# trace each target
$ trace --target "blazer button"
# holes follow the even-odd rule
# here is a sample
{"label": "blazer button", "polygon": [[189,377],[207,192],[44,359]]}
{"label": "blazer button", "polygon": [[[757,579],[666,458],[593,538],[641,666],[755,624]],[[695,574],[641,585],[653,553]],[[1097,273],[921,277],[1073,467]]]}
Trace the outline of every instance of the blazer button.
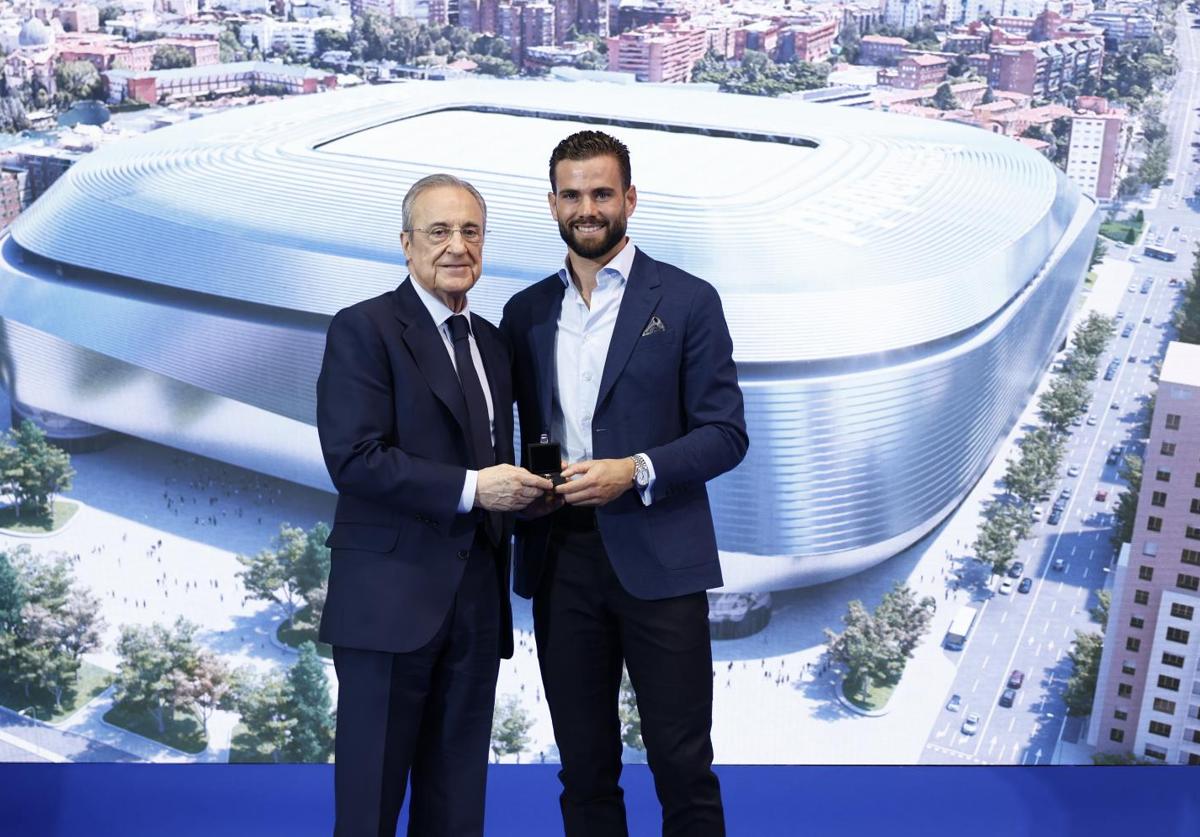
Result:
{"label": "blazer button", "polygon": [[461,560],[468,560],[470,552],[466,550],[458,551],[457,557]]}

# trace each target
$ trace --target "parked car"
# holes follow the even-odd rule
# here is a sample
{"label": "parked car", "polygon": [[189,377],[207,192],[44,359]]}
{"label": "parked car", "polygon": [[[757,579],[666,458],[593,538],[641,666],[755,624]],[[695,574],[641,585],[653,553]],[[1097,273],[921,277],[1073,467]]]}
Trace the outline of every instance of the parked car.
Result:
{"label": "parked car", "polygon": [[1071,486],[1065,486],[1060,492],[1059,497],[1060,499],[1067,500],[1072,496],[1073,490]]}
{"label": "parked car", "polygon": [[1008,577],[1013,578],[1019,578],[1024,569],[1024,565],[1023,562],[1018,561],[1011,564],[1007,572]]}
{"label": "parked car", "polygon": [[1089,415],[1087,418],[1085,423],[1089,426],[1095,426],[1097,423],[1096,417]]}
{"label": "parked car", "polygon": [[1022,686],[1025,676],[1023,672],[1019,670],[1013,670],[1007,682],[1008,689],[1018,689]]}
{"label": "parked car", "polygon": [[1079,476],[1080,472],[1079,466],[1075,465],[1071,465],[1068,469],[1067,473],[1069,477],[1075,477]]}
{"label": "parked car", "polygon": [[1058,571],[1063,571],[1065,568],[1065,563],[1064,559],[1060,557],[1056,557],[1053,561],[1051,566],[1053,570]]}
{"label": "parked car", "polygon": [[1114,465],[1118,464],[1123,453],[1124,448],[1120,445],[1114,445],[1110,450],[1106,459],[1106,463],[1110,465]]}
{"label": "parked car", "polygon": [[962,706],[962,698],[960,694],[956,693],[951,696],[951,697],[946,705],[946,710],[953,712],[959,712]]}
{"label": "parked car", "polygon": [[1052,525],[1057,525],[1061,521],[1062,511],[1058,509],[1054,509],[1047,518],[1047,522]]}
{"label": "parked car", "polygon": [[1108,494],[1107,490],[1101,489],[1096,492],[1095,496],[1095,500],[1101,502],[1106,502]]}
{"label": "parked car", "polygon": [[1044,512],[1041,506],[1034,506],[1031,511],[1031,516],[1033,520],[1040,520],[1044,517]]}
{"label": "parked car", "polygon": [[1121,337],[1126,338],[1130,337],[1134,328],[1132,324],[1126,324],[1123,328],[1121,332]]}
{"label": "parked car", "polygon": [[1016,697],[1016,690],[1011,688],[1006,688],[1002,693],[998,704],[1002,707],[1011,707],[1014,705]]}
{"label": "parked car", "polygon": [[1028,577],[1023,577],[1017,587],[1019,593],[1026,594],[1030,592],[1032,585],[1032,579]]}
{"label": "parked car", "polygon": [[1142,320],[1143,324],[1150,324],[1151,322],[1151,317],[1147,315],[1148,316],[1144,316]]}
{"label": "parked car", "polygon": [[1013,584],[1012,580],[1006,578],[999,584],[998,592],[1002,595],[1011,595],[1013,588]]}
{"label": "parked car", "polygon": [[978,731],[980,720],[980,716],[976,713],[969,713],[965,718],[961,728],[962,735],[975,735]]}

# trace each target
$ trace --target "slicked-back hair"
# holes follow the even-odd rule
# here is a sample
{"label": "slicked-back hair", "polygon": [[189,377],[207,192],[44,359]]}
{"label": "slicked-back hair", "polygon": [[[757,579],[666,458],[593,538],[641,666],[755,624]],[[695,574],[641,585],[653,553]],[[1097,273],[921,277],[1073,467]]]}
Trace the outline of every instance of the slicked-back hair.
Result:
{"label": "slicked-back hair", "polygon": [[486,227],[487,209],[485,200],[474,186],[461,178],[445,173],[436,173],[420,179],[411,186],[403,199],[402,206],[402,229],[407,232],[412,231],[412,209],[418,197],[426,191],[437,188],[446,187],[460,188],[470,193],[479,204],[483,217],[484,226]]}
{"label": "slicked-back hair", "polygon": [[630,156],[627,146],[615,137],[599,131],[585,130],[568,136],[556,146],[550,158],[549,173],[552,191],[556,191],[556,165],[563,160],[583,161],[603,156],[612,156],[617,160],[621,170],[623,190],[628,190],[632,182]]}

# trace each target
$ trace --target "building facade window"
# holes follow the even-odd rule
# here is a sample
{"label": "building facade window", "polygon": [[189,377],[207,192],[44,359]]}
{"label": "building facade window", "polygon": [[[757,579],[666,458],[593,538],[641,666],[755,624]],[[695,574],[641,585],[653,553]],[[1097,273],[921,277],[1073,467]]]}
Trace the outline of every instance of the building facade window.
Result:
{"label": "building facade window", "polygon": [[1155,516],[1149,516],[1147,520],[1147,530],[1153,532],[1162,532],[1163,519]]}
{"label": "building facade window", "polygon": [[1119,683],[1117,692],[1119,697],[1128,698],[1132,696],[1133,689],[1132,684],[1124,683]]}
{"label": "building facade window", "polygon": [[1140,639],[1135,637],[1128,637],[1125,646],[1127,651],[1136,652],[1140,650]]}
{"label": "building facade window", "polygon": [[1192,620],[1194,615],[1194,607],[1178,603],[1172,603],[1169,614],[1173,617],[1186,620]]}
{"label": "building facade window", "polygon": [[1159,675],[1157,679],[1157,687],[1170,691],[1178,692],[1180,687],[1181,680],[1167,675]]}
{"label": "building facade window", "polygon": [[1131,617],[1129,623],[1131,628],[1140,629],[1144,627],[1144,619],[1140,617]]}
{"label": "building facade window", "polygon": [[1145,590],[1136,590],[1134,596],[1135,603],[1142,605],[1148,604],[1149,600],[1149,592]]}
{"label": "building facade window", "polygon": [[1190,539],[1200,540],[1200,527],[1194,527],[1190,525],[1186,527],[1185,536]]}
{"label": "building facade window", "polygon": [[1164,456],[1173,457],[1175,453],[1176,443],[1172,442],[1163,442],[1160,449],[1160,453]]}
{"label": "building facade window", "polygon": [[1153,577],[1153,568],[1144,565],[1139,567],[1139,571],[1138,575],[1141,580],[1151,581]]}
{"label": "building facade window", "polygon": [[1115,709],[1113,715],[1114,719],[1123,721],[1127,719],[1128,714],[1125,710]]}
{"label": "building facade window", "polygon": [[1166,633],[1166,640],[1183,644],[1187,644],[1190,638],[1190,632],[1183,629],[1172,627],[1168,627]]}
{"label": "building facade window", "polygon": [[1191,498],[1190,504],[1189,511],[1194,514],[1200,514],[1200,498]]}
{"label": "building facade window", "polygon": [[1166,751],[1152,745],[1145,745],[1144,753],[1147,757],[1159,760],[1165,760],[1167,756]]}
{"label": "building facade window", "polygon": [[1151,505],[1158,507],[1164,507],[1167,499],[1167,493],[1160,491],[1152,491]]}
{"label": "building facade window", "polygon": [[1186,564],[1195,565],[1200,566],[1200,550],[1182,549],[1181,561]]}
{"label": "building facade window", "polygon": [[1192,591],[1200,590],[1200,577],[1182,573],[1177,575],[1177,587]]}
{"label": "building facade window", "polygon": [[1162,663],[1165,665],[1178,668],[1183,668],[1185,663],[1185,658],[1182,656],[1174,654],[1165,651],[1162,656]]}
{"label": "building facade window", "polygon": [[1166,416],[1166,429],[1173,430],[1177,430],[1180,428],[1181,420],[1181,416],[1176,414],[1168,414]]}
{"label": "building facade window", "polygon": [[1122,665],[1122,673],[1126,675],[1132,676],[1136,674],[1136,668],[1131,661],[1124,661]]}
{"label": "building facade window", "polygon": [[1156,721],[1150,721],[1148,727],[1148,731],[1152,734],[1164,737],[1170,737],[1172,729],[1171,725]]}
{"label": "building facade window", "polygon": [[1170,470],[1164,469],[1157,469],[1155,475],[1156,481],[1165,482],[1170,482],[1171,474]]}
{"label": "building facade window", "polygon": [[1153,702],[1153,709],[1156,711],[1172,715],[1176,712],[1176,703],[1172,701],[1161,698],[1155,698]]}
{"label": "building facade window", "polygon": [[1124,738],[1124,731],[1118,728],[1110,728],[1110,740],[1117,742],[1123,742]]}

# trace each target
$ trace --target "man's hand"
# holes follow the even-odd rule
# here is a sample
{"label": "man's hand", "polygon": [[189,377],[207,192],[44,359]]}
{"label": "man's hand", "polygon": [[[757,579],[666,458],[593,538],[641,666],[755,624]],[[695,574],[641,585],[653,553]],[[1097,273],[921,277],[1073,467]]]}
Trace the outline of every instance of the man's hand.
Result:
{"label": "man's hand", "polygon": [[554,486],[550,480],[533,474],[523,468],[506,464],[502,464],[482,469],[478,473],[474,505],[490,511],[507,512],[525,509],[531,502],[551,491]]}
{"label": "man's hand", "polygon": [[603,506],[615,499],[633,486],[635,467],[632,458],[581,461],[569,466],[562,473],[567,482],[558,486],[556,490],[568,504],[583,506]]}

